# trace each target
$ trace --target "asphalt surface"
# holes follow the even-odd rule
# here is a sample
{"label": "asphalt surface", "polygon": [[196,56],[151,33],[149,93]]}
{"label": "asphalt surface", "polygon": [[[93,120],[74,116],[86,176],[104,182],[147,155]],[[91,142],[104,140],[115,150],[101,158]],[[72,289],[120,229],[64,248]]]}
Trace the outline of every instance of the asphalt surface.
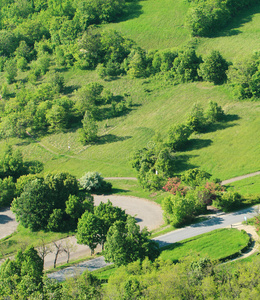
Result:
{"label": "asphalt surface", "polygon": [[179,229],[156,238],[154,240],[158,242],[160,246],[164,246],[173,243],[205,233],[209,232],[213,230],[230,226],[234,224],[240,223],[249,219],[255,216],[259,207],[257,206],[245,209],[232,213],[227,214],[223,213],[219,213],[212,217],[208,220]]}
{"label": "asphalt surface", "polygon": [[16,222],[15,217],[15,215],[11,212],[10,208],[5,208],[0,210],[0,239],[1,239],[13,233],[16,229],[18,225],[18,222]]}
{"label": "asphalt surface", "polygon": [[94,195],[94,202],[95,206],[99,205],[101,201],[105,203],[110,200],[114,206],[117,206],[125,210],[127,214],[134,216],[137,221],[137,223],[142,230],[145,226],[150,231],[159,227],[164,224],[163,216],[163,212],[161,206],[156,203],[143,198],[133,197],[135,196],[111,195],[107,196],[101,195]]}
{"label": "asphalt surface", "polygon": [[[180,229],[158,237],[153,239],[158,242],[161,247],[170,244],[189,238],[221,228],[227,227],[247,220],[250,218],[254,217],[259,209],[259,206],[254,207],[245,209],[232,213],[227,214],[223,213],[219,213],[213,216],[208,220]],[[67,269],[62,270],[48,275],[49,278],[53,278],[59,281],[62,281],[69,277],[81,274],[87,269],[91,271],[110,265],[104,261],[104,257],[99,257],[99,258],[84,262],[84,263],[71,267]]]}
{"label": "asphalt surface", "polygon": [[62,270],[52,273],[47,275],[49,278],[54,279],[60,282],[65,280],[68,278],[81,275],[84,271],[88,270],[89,271],[93,271],[102,268],[106,266],[111,265],[111,263],[106,263],[104,257],[103,256],[84,262],[80,263],[75,266],[72,266]]}

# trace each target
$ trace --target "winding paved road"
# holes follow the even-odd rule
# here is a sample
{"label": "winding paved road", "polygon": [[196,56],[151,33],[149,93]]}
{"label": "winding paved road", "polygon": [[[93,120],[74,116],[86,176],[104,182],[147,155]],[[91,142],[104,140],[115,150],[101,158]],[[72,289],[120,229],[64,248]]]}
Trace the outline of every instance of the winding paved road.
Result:
{"label": "winding paved road", "polygon": [[[158,242],[160,246],[164,246],[170,244],[189,238],[217,229],[227,227],[239,223],[256,215],[259,208],[257,206],[250,208],[244,209],[236,212],[227,214],[223,213],[216,214],[216,215],[211,217],[211,219],[180,229],[158,237],[153,239]],[[97,265],[96,269],[110,265],[105,262],[103,257],[99,257],[90,261],[84,262],[84,266],[83,263],[48,275],[49,278],[55,279],[59,281],[63,281],[67,278],[75,275],[76,274],[81,274],[87,269],[91,271],[93,270],[93,266]]]}
{"label": "winding paved road", "polygon": [[[243,221],[245,217],[250,218],[254,216],[255,212],[255,208],[249,208],[241,211],[229,214],[217,214],[209,220],[180,229],[156,238],[155,239],[161,246],[180,241],[184,239],[188,238],[220,228],[226,227]],[[101,201],[106,201],[109,199],[115,205],[122,207],[128,213],[135,216],[141,228],[145,226],[150,230],[160,226],[163,222],[162,213],[160,206],[148,200],[134,197],[113,195],[109,196],[95,196],[95,203],[97,204]],[[0,239],[10,234],[15,231],[18,224],[15,220],[14,216],[9,209],[0,210]],[[82,273],[86,268],[92,268],[96,261],[97,269],[106,265],[103,258],[99,258],[80,264],[77,268],[76,274]],[[78,249],[72,254],[72,258],[76,259],[77,257],[86,255],[89,251],[88,247],[83,245],[77,245]],[[260,175],[260,172],[253,173],[223,181],[222,184],[226,184],[253,176]],[[59,280],[63,280],[69,276],[73,276],[71,271],[69,268],[68,271],[64,270],[61,271],[62,274]],[[50,257],[46,257],[45,267],[50,267],[54,261],[50,253]],[[58,262],[61,263],[66,261],[66,255],[61,255]],[[59,277],[59,273],[50,274],[49,277]],[[136,180],[136,178],[123,178],[126,179]],[[72,237],[69,239],[74,239],[74,243],[76,243],[76,239]],[[112,178],[116,180],[120,178]]]}

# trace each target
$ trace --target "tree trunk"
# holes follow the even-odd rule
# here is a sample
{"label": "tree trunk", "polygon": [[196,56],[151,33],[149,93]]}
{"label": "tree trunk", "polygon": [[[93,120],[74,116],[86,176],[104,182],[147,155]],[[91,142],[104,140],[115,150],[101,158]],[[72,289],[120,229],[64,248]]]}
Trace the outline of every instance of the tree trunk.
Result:
{"label": "tree trunk", "polygon": [[56,265],[59,252],[56,252],[54,262],[54,268],[56,268]]}

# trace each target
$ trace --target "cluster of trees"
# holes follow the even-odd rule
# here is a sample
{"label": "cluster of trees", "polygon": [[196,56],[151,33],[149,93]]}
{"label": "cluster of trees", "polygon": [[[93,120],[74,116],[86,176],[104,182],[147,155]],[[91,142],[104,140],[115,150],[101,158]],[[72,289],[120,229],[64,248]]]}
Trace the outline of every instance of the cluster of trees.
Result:
{"label": "cluster of trees", "polygon": [[0,208],[10,205],[14,197],[17,195],[16,182],[20,176],[27,174],[33,174],[43,171],[43,165],[37,161],[33,161],[26,163],[23,161],[23,157],[21,152],[17,149],[14,150],[11,146],[8,145],[5,150],[0,160]]}
{"label": "cluster of trees", "polygon": [[160,189],[165,181],[165,178],[169,177],[173,174],[175,165],[175,161],[173,153],[170,150],[162,141],[157,139],[154,143],[150,143],[148,147],[135,151],[132,157],[131,164],[134,169],[138,172],[137,178],[139,183],[145,188],[153,190],[154,189]]}
{"label": "cluster of trees", "polygon": [[134,218],[126,214],[125,211],[118,207],[114,207],[110,201],[106,203],[101,202],[98,206],[95,206],[93,213],[89,212],[85,212],[79,220],[77,230],[77,242],[80,244],[85,244],[89,246],[92,254],[99,243],[102,247],[102,250],[105,249],[104,254],[106,260],[114,263],[117,265],[124,265],[135,260],[139,259],[143,260],[146,256],[153,260],[159,255],[159,247],[157,243],[149,239],[149,233],[146,228],[141,231]]}
{"label": "cluster of trees", "polygon": [[93,211],[93,197],[81,190],[77,178],[68,173],[61,173],[53,174],[49,173],[44,176],[34,175],[36,176],[23,176],[18,179],[17,184],[19,187],[20,195],[12,201],[11,209],[16,215],[17,220],[25,227],[34,231],[41,230],[61,231],[68,230],[75,230],[79,218],[86,210]]}
{"label": "cluster of trees", "polygon": [[19,251],[13,260],[8,259],[1,264],[0,269],[0,297],[4,299],[12,298],[13,299],[101,299],[101,283],[99,280],[89,273],[84,274],[78,278],[72,278],[67,280],[62,284],[48,278],[43,273],[43,261],[34,248],[30,247],[24,251]]}
{"label": "cluster of trees", "polygon": [[251,6],[255,5],[260,2],[257,0],[227,0],[223,1],[217,0],[189,0],[194,3],[189,10],[187,16],[187,25],[191,31],[192,36],[199,36],[206,37],[210,36],[226,26],[226,25],[232,18],[238,14]]}
{"label": "cluster of trees", "polygon": [[28,89],[23,86],[16,89],[16,97],[7,100],[2,100],[4,104],[1,108],[0,113],[1,118],[0,129],[0,134],[2,138],[7,138],[11,136],[16,136],[23,137],[27,135],[27,131],[33,133],[58,132],[70,128],[82,120],[83,126],[82,133],[79,134],[83,143],[91,142],[97,138],[98,130],[97,121],[104,119],[116,117],[123,113],[126,113],[131,108],[131,103],[120,96],[114,96],[111,91],[104,89],[103,85],[96,83],[90,83],[77,90],[74,94],[76,100],[73,100],[61,92],[64,91],[64,77],[58,73],[50,72],[47,76],[49,82],[43,83],[32,88]]}
{"label": "cluster of trees", "polygon": [[[208,205],[211,205],[226,212],[228,212],[240,208],[249,204],[243,197],[241,194],[233,191],[226,191],[225,187],[219,184],[219,180],[217,179],[209,182],[211,175],[208,173],[195,168],[187,171],[178,177],[169,178],[163,189],[172,195],[165,197],[162,203],[162,207],[164,211],[164,217],[166,222],[176,227],[177,227],[190,222],[198,215],[206,212]],[[250,199],[250,203],[255,203],[256,199]]]}
{"label": "cluster of trees", "polygon": [[236,192],[226,191],[225,188],[215,181],[208,181],[212,175],[202,170],[197,169],[192,169],[185,172],[179,177],[169,178],[163,189],[172,194],[169,196],[164,198],[162,205],[164,212],[164,217],[166,222],[176,227],[180,226],[193,220],[198,215],[206,212],[208,204],[226,211],[238,208],[242,205],[242,196]]}
{"label": "cluster of trees", "polygon": [[138,180],[143,187],[150,189],[160,189],[165,183],[166,178],[173,177],[176,167],[177,162],[174,155],[175,152],[184,150],[190,137],[193,132],[202,132],[211,125],[223,120],[225,115],[223,109],[216,102],[210,101],[206,110],[204,110],[200,104],[194,104],[190,113],[185,123],[173,125],[169,130],[165,140],[158,136],[155,137],[153,142],[148,144],[148,147],[135,151],[131,161],[132,167],[138,171]]}
{"label": "cluster of trees", "polygon": [[259,99],[260,97],[260,53],[256,51],[253,55],[233,64],[229,69],[227,74],[229,81],[233,87],[234,95],[239,99],[251,99],[249,98]]}
{"label": "cluster of trees", "polygon": [[[57,131],[63,130],[75,123],[83,122],[83,134],[80,132],[81,140],[86,143],[94,140],[86,132],[84,125],[87,121],[82,119],[86,111],[86,106],[96,107],[95,112],[88,110],[88,115],[96,121],[97,116],[106,118],[115,117],[127,111],[129,107],[125,100],[114,97],[110,91],[104,91],[104,100],[100,94],[104,90],[102,86],[97,87],[87,86],[76,93],[76,102],[65,95],[70,92],[66,88],[64,77],[58,70],[74,66],[83,69],[95,68],[99,64],[105,66],[109,76],[119,74],[117,69],[113,74],[111,64],[121,64],[126,56],[130,53],[133,42],[126,39],[116,32],[112,31],[103,32],[90,25],[114,21],[127,10],[128,4],[123,0],[98,0],[94,1],[84,0],[80,1],[68,0],[64,1],[58,0],[39,0],[35,1],[17,0],[13,1],[3,0],[0,7],[0,71],[4,72],[8,84],[3,84],[0,92],[1,96],[0,115],[1,119],[0,130],[1,137],[17,136],[22,137],[26,134],[26,130],[34,132]],[[18,72],[26,72],[26,77],[16,82]],[[97,113],[98,109],[96,106],[104,105],[108,106],[101,113]]]}
{"label": "cluster of trees", "polygon": [[203,59],[197,55],[195,50],[189,47],[178,50],[172,50],[154,51],[146,52],[142,49],[132,44],[131,48],[125,56],[123,60],[118,60],[116,65],[113,65],[110,61],[106,64],[98,64],[97,69],[98,73],[102,78],[108,76],[123,74],[128,74],[129,76],[134,78],[147,77],[160,73],[165,75],[169,79],[175,83],[182,83],[203,80],[212,82],[215,84],[223,84],[227,79],[226,71],[227,71],[229,64],[217,50],[213,50],[208,56]]}
{"label": "cluster of trees", "polygon": [[[0,25],[0,34],[3,38],[0,44],[0,54],[7,56],[14,54],[21,41],[26,42],[30,54],[29,58],[35,54],[35,44],[43,38],[50,39],[52,44],[56,46],[60,45],[73,44],[75,39],[81,35],[90,25],[114,21],[126,11],[127,7],[125,0],[94,0],[96,1],[84,0],[79,1],[69,0],[64,1],[58,0],[38,0],[34,1],[12,0],[2,0],[0,10],[1,14]],[[6,47],[4,47],[4,40],[6,43]]]}
{"label": "cluster of trees", "polygon": [[183,299],[255,299],[259,297],[260,278],[259,275],[260,262],[258,258],[252,262],[245,263],[235,267],[235,271],[227,265],[220,266],[213,262],[207,258],[193,255],[189,255],[179,263],[173,265],[171,262],[158,260],[153,263],[146,260],[143,263],[137,262],[121,267],[109,278],[108,283],[105,287],[105,298],[110,299]]}
{"label": "cluster of trees", "polygon": [[113,275],[108,279],[108,283],[104,285],[93,275],[87,272],[77,277],[67,279],[62,283],[49,279],[42,275],[42,263],[35,250],[31,248],[19,253],[14,260],[8,260],[3,263],[0,268],[0,295],[5,298],[13,297],[15,299],[116,299],[184,299],[258,299],[260,295],[259,291],[260,283],[259,270],[260,272],[260,263],[259,258],[255,257],[253,261],[239,264],[232,269],[227,265],[219,265],[207,258],[193,253],[183,259],[177,264],[159,259],[152,262],[147,259],[130,263],[117,269]]}

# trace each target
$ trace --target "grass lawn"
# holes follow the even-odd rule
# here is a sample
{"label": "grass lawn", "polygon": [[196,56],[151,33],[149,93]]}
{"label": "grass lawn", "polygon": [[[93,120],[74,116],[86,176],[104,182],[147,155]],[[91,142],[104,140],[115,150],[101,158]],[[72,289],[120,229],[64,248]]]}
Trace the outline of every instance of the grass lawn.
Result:
{"label": "grass lawn", "polygon": [[228,229],[220,229],[185,240],[171,245],[161,252],[160,257],[164,260],[171,260],[175,262],[179,260],[183,257],[187,255],[192,251],[199,253],[203,256],[207,256],[214,260],[223,259],[238,252],[248,245],[249,241],[249,236],[244,232],[239,231],[236,229]]}
{"label": "grass lawn", "polygon": [[137,181],[133,180],[108,180],[112,185],[113,187],[112,194],[124,195],[129,196],[133,196],[143,198],[154,201],[159,204],[161,204],[161,203],[164,198],[165,197],[169,195],[170,194],[162,190],[160,191],[153,192],[145,190],[139,185]]}
{"label": "grass lawn", "polygon": [[106,28],[117,30],[129,38],[134,40],[138,45],[146,49],[161,49],[177,47],[186,42],[190,39],[190,34],[187,28],[184,26],[185,22],[185,18],[189,5],[188,1],[178,0],[173,1],[169,0],[163,0],[159,1],[153,0],[148,0],[146,1],[140,1],[129,4],[132,12],[125,19],[124,17],[117,23],[105,25]]}
{"label": "grass lawn", "polygon": [[260,196],[260,175],[244,179],[227,185],[227,188],[232,190],[233,189],[244,195],[257,194],[259,194]]}
{"label": "grass lawn", "polygon": [[[134,150],[147,146],[156,132],[160,132],[165,137],[171,124],[183,122],[194,103],[200,102],[205,108],[209,100],[218,102],[224,109],[227,116],[226,122],[217,125],[206,133],[192,136],[189,144],[185,152],[176,153],[176,173],[180,173],[190,168],[199,167],[222,180],[260,170],[260,163],[258,159],[260,152],[257,138],[259,129],[259,121],[260,105],[256,102],[237,102],[229,98],[228,91],[223,87],[215,87],[202,83],[196,83],[174,86],[166,86],[162,89],[158,87],[164,83],[154,79],[147,81],[130,80],[127,76],[117,80],[122,82],[117,86],[121,89],[124,85],[126,91],[134,86],[138,89],[132,94],[134,102],[137,106],[128,115],[112,120],[108,120],[109,132],[102,134],[100,143],[86,147],[79,144],[76,133],[72,131],[46,136],[40,140],[49,150],[43,148],[33,141],[10,139],[9,142],[18,145],[22,151],[26,160],[41,160],[45,165],[45,171],[68,171],[80,178],[86,171],[99,171],[104,176],[136,176],[135,172],[131,167],[130,160]],[[68,152],[68,143],[72,149]],[[146,89],[152,91],[147,94]],[[0,146],[6,142],[1,141]],[[141,82],[146,82],[142,87]],[[123,90],[117,92],[122,94]],[[100,127],[104,126],[100,122]]]}

